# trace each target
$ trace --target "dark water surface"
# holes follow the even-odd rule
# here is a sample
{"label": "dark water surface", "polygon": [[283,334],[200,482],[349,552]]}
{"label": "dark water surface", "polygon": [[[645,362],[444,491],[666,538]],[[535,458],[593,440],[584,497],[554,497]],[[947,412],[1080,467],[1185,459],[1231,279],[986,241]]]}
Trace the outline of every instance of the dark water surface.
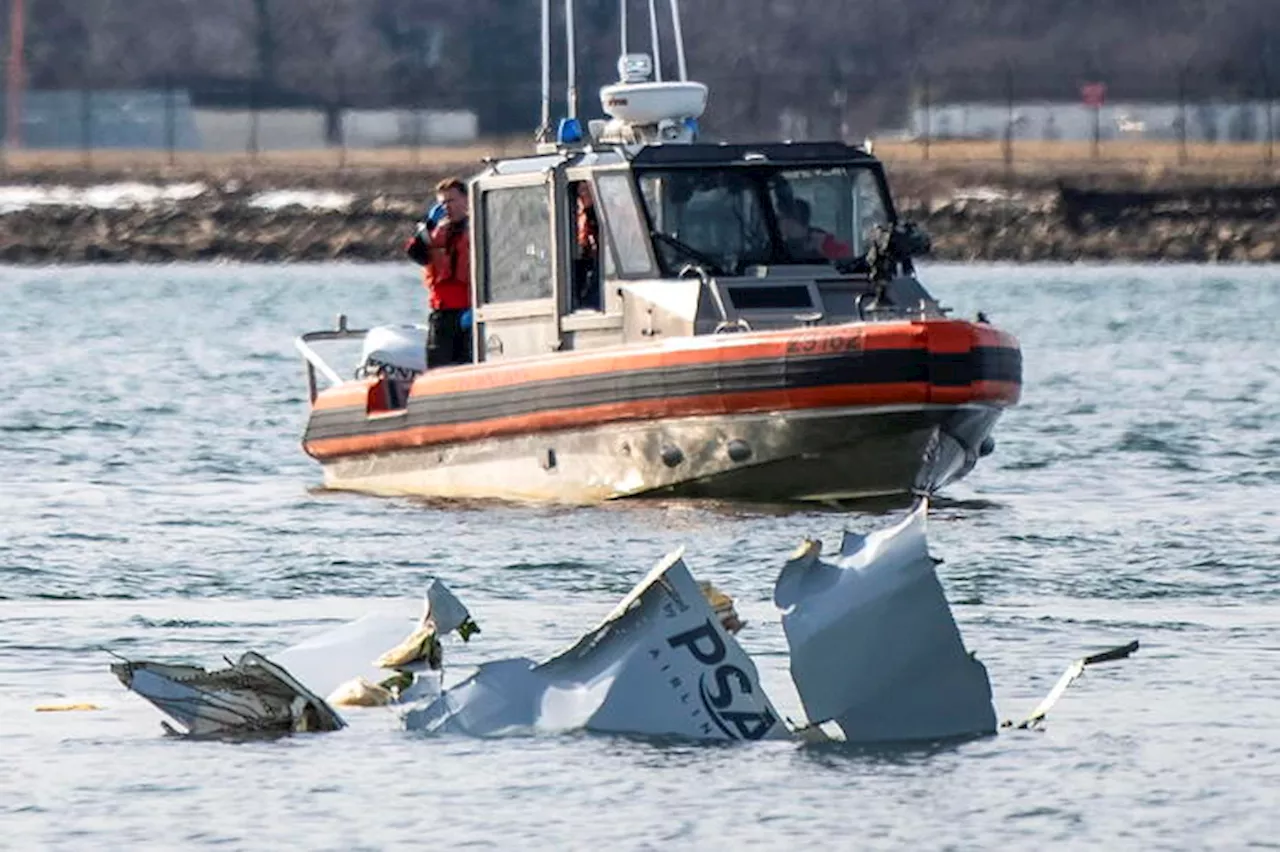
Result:
{"label": "dark water surface", "polygon": [[[835,544],[843,527],[865,530],[890,520],[818,510],[633,502],[586,509],[507,506],[454,507],[318,492],[319,471],[299,449],[306,390],[291,338],[346,311],[355,323],[398,321],[422,312],[421,288],[405,266],[0,268],[0,846],[17,849],[514,847],[718,848],[816,843],[820,848],[1275,847],[1280,831],[1280,268],[929,266],[924,279],[961,316],[982,309],[1024,344],[1025,401],[997,426],[998,450],[936,508],[929,534],[965,640],[988,665],[1001,717],[1025,714],[1074,656],[1137,637],[1143,649],[1129,662],[1089,670],[1053,713],[1048,728],[933,749],[872,751],[775,745],[706,747],[591,735],[478,740],[405,734],[385,710],[350,713],[353,727],[338,734],[234,745],[163,738],[157,712],[115,682],[106,652],[213,664],[251,648],[271,652],[325,627],[403,599],[409,613],[428,575],[446,578],[485,628],[471,644],[446,648],[452,666],[513,654],[546,657],[592,626],[665,551],[683,543],[694,572],[732,590],[750,624],[741,636],[783,712],[797,713],[770,587],[785,555],[807,534]],[[36,704],[93,701],[100,712],[34,713]]]}

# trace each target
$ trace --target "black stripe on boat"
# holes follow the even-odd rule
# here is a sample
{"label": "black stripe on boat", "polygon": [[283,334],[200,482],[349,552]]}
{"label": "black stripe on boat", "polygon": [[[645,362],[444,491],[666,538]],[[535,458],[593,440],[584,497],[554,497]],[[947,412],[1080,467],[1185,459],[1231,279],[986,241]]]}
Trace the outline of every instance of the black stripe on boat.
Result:
{"label": "black stripe on boat", "polygon": [[452,425],[552,411],[649,400],[799,389],[849,384],[930,383],[939,386],[965,386],[975,381],[1021,382],[1021,356],[1019,350],[1000,347],[978,347],[967,353],[930,353],[923,349],[888,349],[734,362],[716,361],[531,381],[508,386],[435,394],[410,400],[406,417],[366,419],[364,409],[349,407],[314,411],[306,431],[305,441],[393,432],[410,428]]}

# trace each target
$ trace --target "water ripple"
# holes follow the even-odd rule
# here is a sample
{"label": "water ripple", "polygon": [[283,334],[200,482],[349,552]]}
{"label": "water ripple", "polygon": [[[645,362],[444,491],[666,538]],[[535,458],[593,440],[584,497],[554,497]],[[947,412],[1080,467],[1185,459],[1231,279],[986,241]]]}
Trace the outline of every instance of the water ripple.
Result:
{"label": "water ripple", "polygon": [[[325,492],[300,445],[306,385],[290,339],[346,311],[358,325],[421,315],[421,285],[408,266],[229,266],[0,269],[0,353],[8,367],[0,380],[0,621],[0,702],[7,770],[0,783],[6,840],[21,848],[141,847],[378,848],[418,845],[693,847],[828,845],[856,836],[859,848],[1082,845],[1229,847],[1269,844],[1279,828],[1265,790],[1280,788],[1275,656],[1280,647],[1280,433],[1280,364],[1273,353],[1280,281],[1276,268],[1140,267],[928,267],[923,275],[941,299],[963,317],[982,310],[1020,338],[1026,355],[1024,401],[1000,421],[996,453],[934,503],[929,536],[966,642],[988,668],[1002,719],[1030,710],[1075,656],[1139,637],[1143,650],[1125,665],[1091,668],[1054,711],[1047,729],[908,751],[797,747],[707,748],[640,738],[542,735],[494,742],[401,733],[391,713],[350,711],[351,728],[332,736],[231,744],[176,742],[161,736],[156,713],[118,686],[106,651],[214,665],[251,648],[269,652],[375,609],[417,616],[426,579],[441,575],[466,599],[485,632],[447,649],[451,672],[494,657],[552,655],[598,621],[663,554],[683,545],[692,570],[735,594],[748,625],[742,636],[781,712],[800,717],[770,586],[788,553],[806,535],[835,546],[845,528],[864,533],[901,514],[852,514],[839,507],[660,501],[581,508],[383,499]],[[101,712],[33,714],[36,704],[93,702]],[[49,349],[45,332],[56,325],[70,345]]]}

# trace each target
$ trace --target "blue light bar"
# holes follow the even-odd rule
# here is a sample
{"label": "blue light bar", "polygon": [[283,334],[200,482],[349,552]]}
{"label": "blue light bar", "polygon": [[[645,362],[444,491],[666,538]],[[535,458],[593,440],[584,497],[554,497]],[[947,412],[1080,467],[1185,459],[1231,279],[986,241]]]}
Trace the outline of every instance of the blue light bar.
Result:
{"label": "blue light bar", "polygon": [[564,118],[559,121],[557,136],[557,140],[559,144],[574,144],[582,141],[583,137],[582,127],[580,121],[576,118]]}

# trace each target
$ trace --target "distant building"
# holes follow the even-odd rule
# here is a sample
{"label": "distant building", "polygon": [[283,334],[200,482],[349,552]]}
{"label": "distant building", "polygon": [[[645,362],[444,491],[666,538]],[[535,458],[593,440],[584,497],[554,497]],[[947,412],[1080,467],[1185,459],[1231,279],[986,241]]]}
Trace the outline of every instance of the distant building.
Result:
{"label": "distant building", "polygon": [[[332,124],[335,119],[339,137],[348,147],[363,148],[465,143],[478,138],[477,114],[469,110],[342,110],[331,114],[322,109],[269,109],[255,112],[247,109],[195,108],[187,91],[32,91],[25,94],[22,104],[22,144],[28,149],[164,149],[232,152],[252,150],[321,149],[335,143]],[[4,101],[0,97],[0,138],[4,138]]]}
{"label": "distant building", "polygon": [[[913,138],[1002,140],[1011,122],[1013,140],[1092,140],[1094,132],[1095,110],[1078,102],[1016,102],[1011,112],[1007,104],[984,102],[938,104],[912,109],[909,133]],[[1188,142],[1260,142],[1268,139],[1268,102],[1256,101],[1188,103],[1142,102],[1119,102],[1102,105],[1096,115],[1100,140],[1142,139],[1153,140],[1179,140],[1184,120]],[[1280,101],[1273,101],[1270,114],[1271,138],[1280,137]]]}
{"label": "distant building", "polygon": [[[140,149],[173,147],[177,149],[199,148],[189,94],[184,91],[116,90],[92,91],[87,90],[43,91],[25,92],[22,102],[21,138],[24,147],[37,149],[112,148]],[[0,124],[7,113],[7,109],[0,109]]]}

